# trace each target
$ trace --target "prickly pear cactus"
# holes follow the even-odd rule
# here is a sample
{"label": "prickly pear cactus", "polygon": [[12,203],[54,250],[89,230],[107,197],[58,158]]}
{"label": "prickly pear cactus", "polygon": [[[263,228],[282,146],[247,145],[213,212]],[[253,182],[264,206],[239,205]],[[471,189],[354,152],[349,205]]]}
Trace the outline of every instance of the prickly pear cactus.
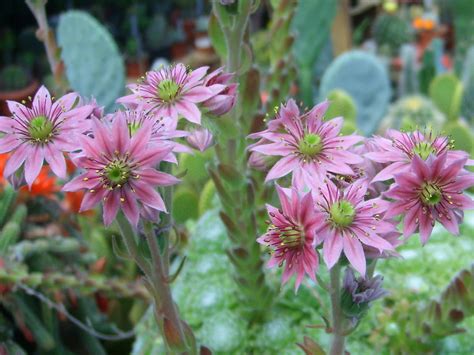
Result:
{"label": "prickly pear cactus", "polygon": [[324,99],[333,89],[340,89],[344,90],[354,99],[357,109],[357,126],[364,134],[368,135],[374,132],[379,125],[387,109],[391,95],[391,89],[388,74],[386,69],[379,59],[373,55],[359,50],[354,50],[346,53],[338,57],[329,67],[323,76],[320,89],[320,99]]}
{"label": "prickly pear cactus", "polygon": [[91,96],[95,97],[98,103],[110,110],[113,106],[116,99],[123,94],[125,83],[125,71],[123,59],[114,40],[109,32],[94,17],[83,11],[72,10],[60,15],[57,31],[58,44],[61,48],[61,55],[66,67],[66,75],[72,89],[87,97]]}
{"label": "prickly pear cactus", "polygon": [[454,143],[454,148],[458,150],[463,150],[472,154],[474,151],[474,133],[467,124],[463,121],[459,120],[460,121],[449,122],[444,128],[447,134],[453,139]]}
{"label": "prickly pear cactus", "polygon": [[394,128],[409,131],[416,129],[418,127],[424,129],[424,128],[433,129],[440,131],[442,128],[446,120],[444,116],[433,104],[430,100],[420,95],[414,95],[410,96],[404,97],[395,102],[391,107],[388,114],[384,119],[383,123],[379,131],[381,133],[388,128]]}

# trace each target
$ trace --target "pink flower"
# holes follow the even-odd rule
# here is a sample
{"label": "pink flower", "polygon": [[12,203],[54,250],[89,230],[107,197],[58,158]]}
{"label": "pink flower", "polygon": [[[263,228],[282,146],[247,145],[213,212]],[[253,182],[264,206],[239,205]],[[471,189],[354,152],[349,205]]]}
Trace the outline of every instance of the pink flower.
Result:
{"label": "pink flower", "polygon": [[155,167],[169,154],[172,148],[168,145],[149,143],[152,133],[153,124],[147,121],[130,137],[128,124],[123,116],[118,116],[111,126],[104,122],[93,119],[92,138],[84,135],[78,138],[82,151],[82,155],[74,159],[74,163],[86,171],[64,186],[62,191],[70,191],[87,190],[82,201],[81,212],[92,208],[103,201],[103,217],[105,225],[109,225],[114,219],[119,209],[123,210],[124,214],[133,226],[137,226],[141,206],[143,215],[149,215],[148,209],[166,212],[166,207],[161,197],[155,188],[159,186],[166,186],[176,184],[179,180],[171,175],[157,171]]}
{"label": "pink flower", "polygon": [[282,283],[286,283],[293,274],[296,274],[296,278],[295,289],[298,289],[303,279],[305,272],[314,282],[319,260],[318,255],[315,249],[315,231],[322,218],[318,216],[315,211],[312,197],[310,193],[300,197],[295,189],[292,189],[288,196],[281,187],[277,186],[278,193],[282,207],[281,210],[267,204],[268,213],[270,218],[269,225],[267,232],[256,240],[261,244],[268,246],[272,249],[272,255],[268,263],[268,267],[272,267],[276,265],[282,266],[285,262],[285,267],[282,278]]}
{"label": "pink flower", "polygon": [[0,138],[0,153],[11,152],[11,156],[5,165],[4,176],[8,177],[14,173],[24,164],[24,173],[27,184],[31,187],[42,167],[44,159],[50,166],[52,171],[60,178],[66,178],[66,164],[63,152],[71,152],[79,149],[76,143],[78,135],[82,134],[83,123],[86,117],[90,115],[93,107],[89,105],[73,108],[74,104],[79,98],[78,94],[74,93],[67,94],[53,103],[50,94],[43,85],[36,94],[33,100],[31,109],[17,102],[7,101],[8,107],[12,113],[12,117],[0,117],[0,131],[5,133],[4,137]]}
{"label": "pink flower", "polygon": [[206,150],[212,145],[213,141],[213,137],[212,133],[208,130],[203,128],[203,129],[194,130],[191,134],[186,137],[187,142],[193,147],[197,149],[202,152]]}
{"label": "pink flower", "polygon": [[388,221],[384,220],[383,215],[387,207],[387,203],[380,199],[364,200],[367,190],[367,180],[358,180],[343,190],[339,188],[331,181],[327,180],[325,185],[318,189],[319,194],[313,190],[315,200],[324,218],[323,225],[318,229],[317,233],[323,241],[323,256],[328,268],[332,268],[338,261],[343,251],[351,264],[361,275],[365,275],[366,269],[366,258],[363,246],[373,247],[378,250],[380,256],[383,252],[394,250],[392,244],[386,240],[382,236],[395,230],[395,226]]}
{"label": "pink flower", "polygon": [[[469,157],[469,154],[463,151],[455,151],[451,150],[453,146],[449,137],[435,135],[431,130],[424,134],[419,131],[404,133],[394,130],[388,130],[386,134],[387,138],[379,137],[373,137],[374,144],[378,147],[377,151],[367,153],[365,156],[375,162],[387,164],[374,178],[372,182],[392,179],[395,173],[409,171],[413,157],[417,156],[425,160],[431,155],[439,156],[444,153],[447,153],[447,159],[450,161]],[[474,161],[468,160],[468,165],[474,165]]]}
{"label": "pink flower", "polygon": [[177,64],[176,66],[164,67],[156,71],[151,71],[147,73],[143,83],[128,85],[133,94],[121,98],[116,101],[128,105],[133,108],[140,106],[148,112],[160,117],[168,117],[176,121],[180,115],[192,123],[200,124],[201,120],[201,113],[197,104],[207,100],[224,90],[225,86],[218,84],[212,85],[205,87],[203,83],[203,78],[209,67],[202,67],[189,72],[183,64]]}
{"label": "pink flower", "polygon": [[127,123],[131,136],[148,121],[152,126],[152,132],[150,142],[158,144],[164,144],[172,147],[170,153],[162,160],[177,164],[176,153],[192,153],[191,149],[185,145],[175,141],[176,138],[188,137],[189,132],[177,130],[177,122],[169,119],[159,117],[153,114],[148,114],[143,110],[139,108],[133,110],[118,111],[109,117],[109,121],[112,122],[118,117],[123,117]]}
{"label": "pink flower", "polygon": [[219,68],[208,75],[205,79],[204,84],[206,87],[211,86],[217,84],[222,84],[223,86],[222,90],[217,94],[213,97],[203,102],[203,106],[207,108],[211,114],[220,116],[225,114],[231,110],[235,104],[237,95],[237,83],[230,83],[234,75],[233,73],[224,73],[223,68]]}
{"label": "pink flower", "polygon": [[407,237],[411,235],[418,229],[420,234],[421,242],[425,245],[431,234],[435,221],[440,221],[448,231],[454,234],[459,234],[459,225],[463,218],[462,210],[474,208],[474,201],[462,193],[464,190],[474,185],[474,174],[463,170],[467,157],[453,161],[448,161],[448,152],[436,157],[432,155],[425,161],[417,155],[414,156],[410,171],[394,174],[395,182],[385,196],[396,200],[391,205],[386,215],[390,217],[402,214],[404,223],[404,235]]}
{"label": "pink flower", "polygon": [[328,102],[326,101],[316,106],[310,111],[301,116],[298,108],[294,100],[289,100],[287,104],[281,106],[276,118],[270,121],[267,130],[249,135],[250,138],[261,138],[258,142],[250,146],[248,150],[264,154],[282,157],[267,174],[266,181],[280,178],[292,172],[294,185],[315,187],[324,180],[328,172],[344,175],[353,175],[354,171],[349,165],[363,162],[361,157],[347,150],[364,138],[356,135],[346,136],[339,136],[343,121],[342,117],[335,118],[325,123],[322,118],[328,107]]}

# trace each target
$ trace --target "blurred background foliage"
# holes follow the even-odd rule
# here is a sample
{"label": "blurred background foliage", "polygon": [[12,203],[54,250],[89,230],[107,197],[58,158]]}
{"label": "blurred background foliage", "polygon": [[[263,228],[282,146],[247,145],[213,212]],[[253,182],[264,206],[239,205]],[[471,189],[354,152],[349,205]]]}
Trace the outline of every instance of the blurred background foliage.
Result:
{"label": "blurred background foliage", "polygon": [[[273,115],[274,107],[290,96],[296,96],[304,107],[328,97],[331,101],[327,117],[345,116],[344,133],[381,134],[390,127],[406,130],[427,127],[451,136],[455,147],[474,153],[474,9],[472,0],[397,1],[393,0],[262,0],[259,10],[252,16],[248,38],[253,50],[246,54],[247,75],[240,91],[254,100],[245,109],[253,115],[250,130],[260,130],[266,115]],[[11,353],[80,354],[122,353],[159,354],[162,345],[148,307],[148,295],[133,264],[114,255],[113,248],[119,248],[114,229],[105,229],[100,222],[100,211],[79,215],[80,194],[57,194],[61,184],[44,168],[32,190],[14,191],[5,180],[0,185],[0,349]],[[214,153],[181,154],[174,172],[183,176],[183,183],[175,189],[173,214],[176,224],[177,254],[187,255],[187,261],[172,289],[184,318],[194,328],[200,342],[209,346],[216,354],[298,354],[305,334],[325,346],[329,336],[325,332],[323,306],[328,301],[310,284],[295,295],[291,286],[282,288],[261,323],[249,324],[240,316],[250,311],[239,300],[239,291],[227,253],[232,248],[220,219],[215,185],[206,172]],[[54,29],[70,86],[89,98],[92,94],[108,111],[115,110],[114,100],[123,93],[124,82],[135,82],[145,71],[165,63],[181,61],[191,66],[208,65],[216,68],[225,49],[208,1],[190,0],[132,1],[48,0],[49,25]],[[457,239],[439,228],[424,249],[414,237],[399,250],[402,257],[380,262],[378,272],[384,275],[390,295],[375,305],[348,345],[352,354],[378,353],[383,354],[421,353],[472,354],[474,349],[472,342],[474,298],[474,214],[469,212]],[[22,100],[32,96],[42,81],[54,91],[55,87],[42,44],[35,38],[36,24],[26,5],[16,0],[4,0],[0,14],[0,114],[7,115],[4,99]],[[271,286],[278,291],[280,274],[266,271]],[[232,134],[232,126],[219,132],[211,120],[204,122],[217,135]],[[263,202],[271,199],[265,189],[262,196],[254,196]],[[259,210],[261,231],[264,227],[264,212]],[[60,309],[51,308],[45,301],[45,296]],[[0,156],[0,169],[6,160]],[[262,179],[260,171],[252,177]],[[259,162],[264,171],[266,162]]]}

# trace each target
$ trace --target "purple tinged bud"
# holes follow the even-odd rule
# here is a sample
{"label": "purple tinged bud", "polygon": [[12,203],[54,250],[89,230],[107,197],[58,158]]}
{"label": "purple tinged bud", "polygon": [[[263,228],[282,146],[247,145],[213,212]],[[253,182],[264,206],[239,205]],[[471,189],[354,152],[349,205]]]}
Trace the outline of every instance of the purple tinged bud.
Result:
{"label": "purple tinged bud", "polygon": [[231,4],[235,3],[236,0],[220,0],[221,5],[227,6],[228,5],[233,5]]}
{"label": "purple tinged bud", "polygon": [[234,73],[227,73],[223,72],[223,68],[219,68],[208,75],[205,79],[204,85],[215,92],[215,95],[209,99],[203,102],[203,106],[208,109],[211,114],[219,116],[225,114],[231,110],[235,104],[237,95],[237,84],[230,81],[234,78]]}
{"label": "purple tinged bud", "polygon": [[248,166],[254,169],[265,172],[268,171],[274,162],[275,158],[271,156],[268,156],[258,152],[254,151],[250,153],[248,161]]}
{"label": "purple tinged bud", "polygon": [[204,128],[197,130],[193,131],[190,135],[186,137],[187,142],[194,148],[199,150],[199,151],[203,152],[209,148],[213,143],[213,137],[212,133],[208,130]]}
{"label": "purple tinged bud", "polygon": [[348,267],[345,272],[341,302],[344,314],[349,317],[359,319],[366,312],[369,307],[371,302],[383,297],[389,293],[382,288],[383,278],[381,275],[365,279],[361,277],[355,278],[353,270],[349,267]]}

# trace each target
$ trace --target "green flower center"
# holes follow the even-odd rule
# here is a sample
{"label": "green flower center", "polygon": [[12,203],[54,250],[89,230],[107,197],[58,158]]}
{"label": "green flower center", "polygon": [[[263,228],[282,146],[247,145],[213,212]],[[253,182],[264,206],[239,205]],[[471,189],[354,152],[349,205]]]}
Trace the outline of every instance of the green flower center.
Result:
{"label": "green flower center", "polygon": [[287,226],[287,227],[283,229],[279,229],[279,237],[281,241],[281,246],[292,248],[300,247],[304,242],[304,233],[296,226]]}
{"label": "green flower center", "polygon": [[161,100],[169,102],[173,101],[177,95],[180,88],[180,86],[175,82],[169,79],[167,79],[162,81],[158,84],[157,93],[158,96]]}
{"label": "green flower center", "polygon": [[110,163],[106,166],[104,170],[105,176],[108,181],[110,188],[120,187],[128,181],[131,174],[131,170],[129,166],[124,161],[118,160]]}
{"label": "green flower center", "polygon": [[436,185],[432,183],[426,183],[422,186],[421,193],[421,198],[424,203],[428,205],[435,205],[440,202],[443,196],[442,193],[441,189]]}
{"label": "green flower center", "polygon": [[417,154],[418,156],[424,160],[426,160],[429,156],[431,154],[436,152],[436,150],[432,145],[430,142],[419,142],[413,149],[413,153]]}
{"label": "green flower center", "polygon": [[28,130],[30,135],[35,141],[39,142],[46,143],[52,135],[53,131],[53,125],[51,121],[47,117],[43,116],[37,116],[30,121]]}
{"label": "green flower center", "polygon": [[306,133],[302,140],[300,140],[299,145],[299,149],[300,153],[307,157],[313,157],[319,153],[322,149],[322,145],[321,138],[319,135],[311,133],[307,134]]}
{"label": "green flower center", "polygon": [[341,200],[333,204],[330,209],[330,218],[335,227],[346,227],[350,225],[353,221],[355,216],[355,209],[353,205],[349,201],[345,200]]}
{"label": "green flower center", "polygon": [[132,123],[128,123],[129,133],[130,136],[133,136],[138,130],[141,126],[141,124],[137,122],[130,122]]}

